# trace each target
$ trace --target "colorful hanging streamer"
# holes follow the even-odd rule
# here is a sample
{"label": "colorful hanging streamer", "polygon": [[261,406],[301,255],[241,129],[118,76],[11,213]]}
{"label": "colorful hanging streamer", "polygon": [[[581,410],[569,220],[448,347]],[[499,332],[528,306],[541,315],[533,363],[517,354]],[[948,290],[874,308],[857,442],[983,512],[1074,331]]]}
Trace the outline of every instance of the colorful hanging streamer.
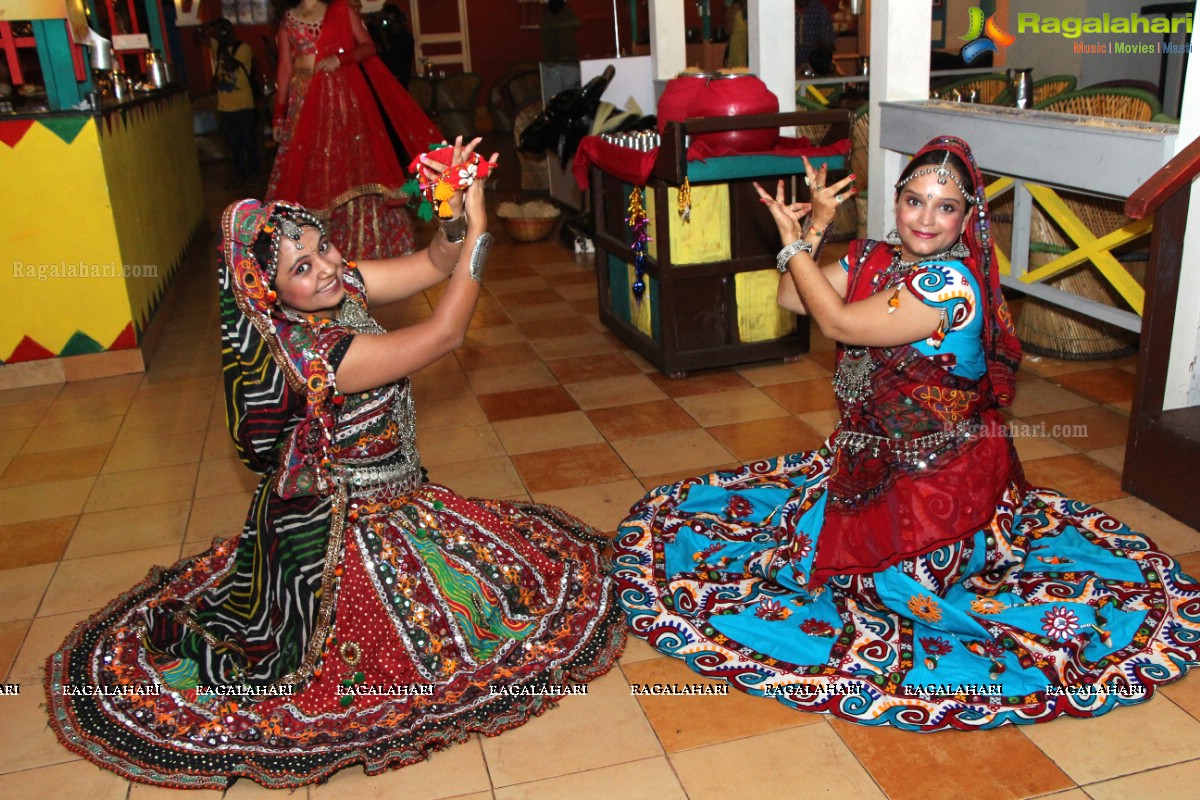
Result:
{"label": "colorful hanging streamer", "polygon": [[642,192],[640,188],[635,186],[632,190],[628,207],[629,215],[626,220],[632,235],[632,241],[631,248],[634,254],[634,264],[636,277],[631,287],[632,292],[636,300],[640,302],[646,287],[644,279],[645,265],[650,238],[647,233],[648,221],[642,202]]}

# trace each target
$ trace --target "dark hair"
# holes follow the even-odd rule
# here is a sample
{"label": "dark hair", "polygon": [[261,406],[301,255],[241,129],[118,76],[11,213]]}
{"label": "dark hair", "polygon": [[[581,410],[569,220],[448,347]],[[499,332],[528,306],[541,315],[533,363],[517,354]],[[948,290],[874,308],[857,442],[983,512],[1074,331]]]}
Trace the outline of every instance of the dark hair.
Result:
{"label": "dark hair", "polygon": [[899,178],[895,195],[897,200],[904,184],[915,171],[924,166],[939,166],[945,161],[949,167],[959,176],[968,187],[977,192],[978,188],[973,186],[972,173],[960,157],[953,153],[945,150],[932,150],[912,159],[903,169]]}

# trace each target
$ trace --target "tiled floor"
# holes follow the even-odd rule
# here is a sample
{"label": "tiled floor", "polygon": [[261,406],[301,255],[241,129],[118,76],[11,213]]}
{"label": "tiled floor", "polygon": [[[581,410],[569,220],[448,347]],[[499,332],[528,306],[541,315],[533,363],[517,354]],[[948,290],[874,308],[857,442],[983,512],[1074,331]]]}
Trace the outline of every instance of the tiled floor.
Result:
{"label": "tiled floor", "polygon": [[[791,711],[768,700],[744,696],[631,698],[629,683],[694,680],[687,668],[632,640],[618,668],[541,718],[495,739],[474,739],[410,768],[369,779],[355,768],[288,796],[304,798],[668,798],[931,797],[1192,798],[1200,778],[1200,676],[1169,687],[1151,702],[1095,719],[973,733],[916,734],[863,727]],[[61,748],[46,724],[41,691],[43,661],[75,623],[141,578],[149,568],[204,549],[212,537],[238,531],[256,478],[236,461],[224,425],[212,264],[200,263],[180,276],[185,301],[170,315],[162,348],[146,374],[0,393],[0,674],[22,686],[17,697],[0,697],[0,797],[153,798],[169,792],[123,781]],[[822,340],[798,363],[753,365],[668,380],[612,337],[596,318],[594,273],[556,243],[516,244],[502,236],[489,267],[489,280],[465,348],[415,375],[420,447],[432,478],[468,495],[519,497],[559,504],[607,532],[648,488],[683,476],[816,445],[836,421],[830,384],[831,344]],[[1059,436],[1027,435],[1017,439],[1030,478],[1099,505],[1151,535],[1194,573],[1200,572],[1200,534],[1121,491],[1119,477],[1134,370],[1133,360],[1093,363],[1027,358],[1013,415],[1025,423],[1088,427]],[[386,325],[428,317],[431,299],[421,297],[380,311]],[[243,781],[227,792],[232,799],[266,794],[259,786]],[[211,189],[212,218],[225,198]]]}

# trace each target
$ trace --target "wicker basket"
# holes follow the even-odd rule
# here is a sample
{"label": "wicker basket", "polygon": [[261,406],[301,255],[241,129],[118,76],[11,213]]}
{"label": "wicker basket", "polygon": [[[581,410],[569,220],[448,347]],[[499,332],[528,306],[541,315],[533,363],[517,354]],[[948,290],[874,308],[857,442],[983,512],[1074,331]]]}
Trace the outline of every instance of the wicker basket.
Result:
{"label": "wicker basket", "polygon": [[551,217],[500,217],[505,229],[512,238],[521,242],[536,242],[545,239],[554,229],[559,221],[561,214]]}

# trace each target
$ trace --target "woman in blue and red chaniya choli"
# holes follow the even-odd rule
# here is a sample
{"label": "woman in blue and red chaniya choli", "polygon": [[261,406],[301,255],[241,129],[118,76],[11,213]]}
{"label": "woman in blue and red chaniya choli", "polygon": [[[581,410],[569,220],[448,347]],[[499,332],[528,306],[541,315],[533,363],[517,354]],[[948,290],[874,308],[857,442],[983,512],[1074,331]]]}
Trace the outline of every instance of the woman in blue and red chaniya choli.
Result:
{"label": "woman in blue and red chaniya choli", "polygon": [[[702,674],[801,709],[826,712],[859,723],[917,730],[972,729],[1104,713],[1119,705],[1141,702],[1200,662],[1200,585],[1147,539],[1096,508],[1026,482],[1000,408],[1011,402],[1019,351],[995,270],[982,178],[964,142],[942,136],[917,154],[897,188],[899,228],[895,245],[856,241],[843,261],[838,306],[868,315],[863,337],[876,337],[875,347],[839,345],[834,385],[842,420],[823,447],[658,487],[632,509],[618,536],[614,573],[632,631]],[[849,195],[846,182],[825,188],[823,172],[809,171],[816,221]],[[961,227],[931,253],[937,231],[905,223],[926,204]],[[885,339],[896,310],[927,321],[910,346]],[[787,242],[801,237],[792,225],[804,209],[763,193]],[[781,255],[786,283],[823,277],[795,247]],[[800,297],[819,322],[829,309],[818,293]],[[840,276],[825,271],[836,291]]]}
{"label": "woman in blue and red chaniya choli", "polygon": [[[247,200],[230,206],[223,217],[220,274],[223,359],[229,427],[242,460],[263,475],[241,534],[166,569],[161,569],[75,629],[46,665],[51,723],[65,746],[128,778],[175,788],[223,788],[241,776],[271,787],[293,787],[325,779],[338,769],[359,763],[371,774],[417,761],[476,732],[495,735],[546,711],[576,682],[591,680],[611,668],[624,642],[623,620],[600,552],[606,537],[554,507],[524,502],[463,498],[441,485],[425,482],[417,450],[411,386],[407,376],[374,388],[341,392],[356,346],[392,338],[369,316],[366,286],[389,286],[381,270],[416,287],[418,270],[449,285],[434,317],[465,332],[479,291],[476,281],[487,235],[481,185],[468,189],[468,233],[462,246],[440,239],[445,267],[449,280],[413,255],[391,262],[345,263],[324,237],[323,223],[302,208]],[[312,316],[287,307],[270,261],[288,247],[322,255],[331,282],[321,282],[317,296],[340,296],[331,316]],[[421,342],[395,339],[394,356],[405,360]],[[84,695],[73,687],[97,687]]]}

